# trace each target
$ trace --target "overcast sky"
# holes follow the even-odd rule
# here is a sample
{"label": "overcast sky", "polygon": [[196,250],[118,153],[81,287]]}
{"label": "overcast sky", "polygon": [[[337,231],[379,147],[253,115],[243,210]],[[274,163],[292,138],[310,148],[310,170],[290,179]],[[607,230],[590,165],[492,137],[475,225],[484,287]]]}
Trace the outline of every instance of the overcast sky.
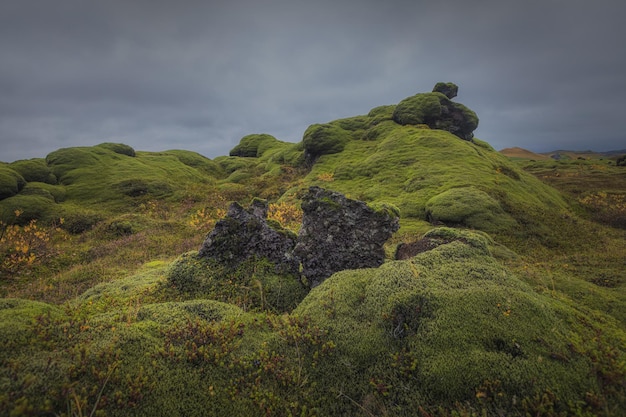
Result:
{"label": "overcast sky", "polygon": [[0,0],[0,161],[42,157],[61,147],[89,146],[104,142],[124,142],[137,150],[158,151],[173,149],[193,150],[211,158],[227,154],[244,134],[268,133],[283,141],[298,142],[308,125],[362,114],[379,105],[394,104],[413,94],[431,91],[436,81],[455,82],[460,88],[455,100],[474,110],[481,120],[475,135],[498,149],[519,146],[535,151],[562,149],[601,151],[626,148],[626,3],[622,0],[374,0],[171,0]]}

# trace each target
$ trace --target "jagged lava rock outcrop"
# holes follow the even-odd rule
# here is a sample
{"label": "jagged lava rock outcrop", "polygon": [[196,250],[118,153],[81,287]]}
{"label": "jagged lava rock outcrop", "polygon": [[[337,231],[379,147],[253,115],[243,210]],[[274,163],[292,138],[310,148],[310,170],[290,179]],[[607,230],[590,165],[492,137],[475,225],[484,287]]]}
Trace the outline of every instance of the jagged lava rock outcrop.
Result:
{"label": "jagged lava rock outcrop", "polygon": [[244,209],[240,204],[233,202],[229,207],[226,217],[217,222],[214,229],[207,236],[199,252],[200,256],[214,259],[224,264],[235,267],[251,257],[266,258],[275,264],[276,272],[298,274],[299,264],[293,255],[293,250],[296,244],[296,235],[273,222],[267,220],[267,214],[268,208],[267,201],[255,199],[249,209]]}
{"label": "jagged lava rock outcrop", "polygon": [[294,252],[302,264],[302,272],[313,288],[334,273],[342,270],[374,267],[378,267],[384,262],[385,254],[383,245],[399,227],[398,217],[385,210],[376,211],[363,202],[346,198],[343,194],[312,186],[302,200],[303,222]]}

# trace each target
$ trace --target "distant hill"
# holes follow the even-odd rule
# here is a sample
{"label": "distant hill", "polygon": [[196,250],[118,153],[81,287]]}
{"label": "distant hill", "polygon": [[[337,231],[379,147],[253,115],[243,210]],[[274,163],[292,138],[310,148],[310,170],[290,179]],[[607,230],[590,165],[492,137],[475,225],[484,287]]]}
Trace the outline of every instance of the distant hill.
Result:
{"label": "distant hill", "polygon": [[518,147],[514,147],[510,148],[506,148],[501,150],[499,152],[508,157],[512,158],[531,159],[540,160],[549,158],[549,156],[542,154],[535,153],[531,151]]}
{"label": "distant hill", "polygon": [[589,150],[582,151],[564,150],[556,150],[548,152],[538,153],[533,152],[520,147],[513,147],[500,150],[500,153],[510,158],[541,160],[550,159],[589,159],[612,158],[626,154],[626,149],[601,152],[597,152]]}

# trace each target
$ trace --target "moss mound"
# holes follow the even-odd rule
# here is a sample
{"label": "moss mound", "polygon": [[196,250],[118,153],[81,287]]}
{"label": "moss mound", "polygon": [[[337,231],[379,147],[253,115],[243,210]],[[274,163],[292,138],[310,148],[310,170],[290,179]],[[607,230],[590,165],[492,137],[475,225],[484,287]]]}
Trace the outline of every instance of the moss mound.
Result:
{"label": "moss mound", "polygon": [[6,164],[0,164],[0,200],[16,195],[25,185],[26,183],[25,179],[16,171]]}
{"label": "moss mound", "polygon": [[258,157],[262,156],[264,152],[280,143],[275,137],[267,134],[252,134],[246,136],[241,139],[239,144],[229,152],[229,156],[250,157]]}
{"label": "moss mound", "polygon": [[[523,413],[522,404],[528,405],[546,393],[553,395],[554,410],[565,410],[585,398],[587,393],[602,391],[602,379],[589,377],[596,374],[591,359],[578,349],[581,336],[592,334],[603,325],[599,322],[589,323],[585,315],[552,298],[538,295],[481,249],[460,241],[455,241],[419,255],[412,260],[390,262],[377,269],[339,272],[311,291],[294,313],[312,318],[312,322],[329,331],[329,336],[336,344],[335,357],[328,369],[328,394],[343,392],[345,402],[334,413],[349,413],[353,406],[346,398],[387,410],[393,415],[433,404],[450,407],[460,403],[474,404],[479,409],[482,405],[491,412]],[[624,398],[617,395],[612,401],[624,402]],[[626,351],[620,349],[618,356],[625,357]],[[621,339],[626,335],[614,328]],[[479,242],[485,239],[477,235],[474,240]]]}
{"label": "moss mound", "polygon": [[458,225],[490,232],[505,229],[510,230],[517,225],[514,219],[505,213],[498,202],[486,193],[473,187],[464,187],[462,188],[453,188],[435,196],[426,202],[425,208],[428,219],[432,222],[440,222],[453,225]]}
{"label": "moss mound", "polygon": [[125,144],[119,143],[102,143],[96,146],[107,149],[112,151],[115,153],[132,157],[136,156],[135,150],[130,146]]}
{"label": "moss mound", "polygon": [[303,141],[304,149],[310,160],[314,160],[321,155],[332,154],[341,152],[350,138],[349,134],[337,124],[317,124],[309,126],[304,134]]}
{"label": "moss mound", "polygon": [[450,132],[463,139],[470,140],[473,138],[473,132],[478,126],[478,117],[474,112],[462,104],[453,102],[449,99],[455,96],[458,89],[455,84],[448,85],[440,83],[435,86],[435,90],[441,90],[447,93],[448,96],[438,91],[427,93],[420,93],[402,100],[395,108],[393,115],[393,120],[402,125],[416,125],[425,124],[432,128],[445,130]]}
{"label": "moss mound", "polygon": [[193,251],[183,255],[173,263],[167,274],[167,284],[165,290],[186,298],[203,298],[226,302],[236,305],[246,310],[266,310],[276,312],[287,312],[294,309],[307,293],[306,288],[297,277],[289,274],[279,274],[275,272],[275,266],[272,262],[262,259],[253,259],[246,261],[234,269],[214,261],[199,256],[197,252]]}
{"label": "moss mound", "polygon": [[23,160],[14,162],[10,164],[10,167],[20,174],[26,182],[38,182],[56,185],[57,179],[50,169],[47,165],[44,159],[31,159],[29,160]]}

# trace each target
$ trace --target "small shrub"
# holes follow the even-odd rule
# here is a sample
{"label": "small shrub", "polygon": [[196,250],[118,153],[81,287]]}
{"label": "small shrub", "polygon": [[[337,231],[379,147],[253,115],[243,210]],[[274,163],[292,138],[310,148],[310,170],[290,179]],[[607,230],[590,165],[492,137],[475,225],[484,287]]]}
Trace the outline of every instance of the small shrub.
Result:
{"label": "small shrub", "polygon": [[[0,221],[0,278],[6,278],[14,276],[19,273],[30,270],[34,265],[40,263],[55,253],[55,249],[51,242],[52,235],[61,231],[58,227],[48,228],[42,227],[33,219],[23,226],[16,224],[8,224]],[[14,218],[19,219],[22,213],[16,210]]]}
{"label": "small shrub", "polygon": [[268,209],[268,220],[273,220],[278,222],[282,226],[292,231],[297,232],[301,226],[303,214],[302,209],[295,204],[286,202],[282,202],[278,203],[270,203]]}
{"label": "small shrub", "polygon": [[189,225],[193,227],[197,230],[207,231],[213,228],[218,220],[222,218],[226,215],[226,209],[221,207],[203,207],[192,214],[188,223]]}
{"label": "small shrub", "polygon": [[323,172],[325,173],[321,173],[317,176],[317,180],[319,181],[326,182],[330,182],[334,181],[334,174],[331,172]]}
{"label": "small shrub", "polygon": [[108,226],[108,230],[116,236],[123,236],[130,235],[135,233],[135,228],[133,224],[129,221],[112,221]]}

